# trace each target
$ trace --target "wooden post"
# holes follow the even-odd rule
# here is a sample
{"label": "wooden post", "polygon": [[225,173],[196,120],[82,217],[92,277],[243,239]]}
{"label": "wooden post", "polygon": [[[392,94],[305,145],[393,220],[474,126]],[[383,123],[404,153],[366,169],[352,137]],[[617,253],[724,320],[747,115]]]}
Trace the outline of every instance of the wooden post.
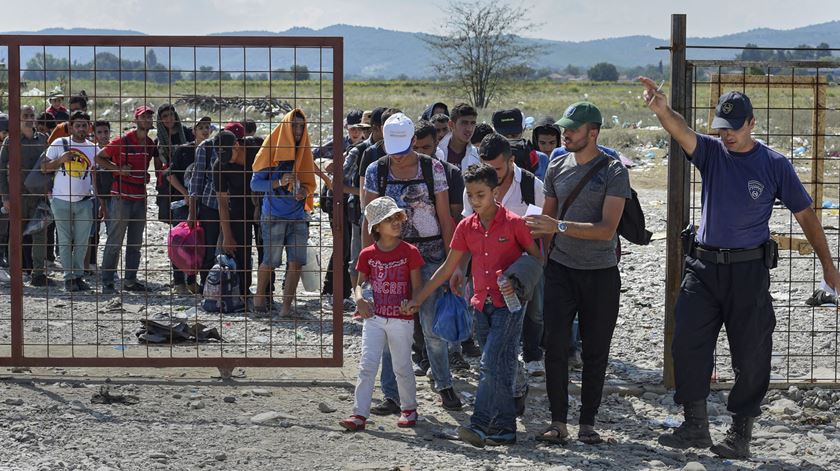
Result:
{"label": "wooden post", "polygon": [[[677,141],[671,137],[668,167],[668,198],[667,221],[666,270],[666,286],[664,340],[664,361],[663,378],[666,388],[675,387],[673,360],[671,354],[671,348],[675,327],[675,307],[680,287],[684,261],[680,236],[681,231],[688,224],[689,216],[688,212],[689,208],[688,201],[690,179],[689,167],[682,149]],[[687,85],[688,80],[686,58],[686,14],[673,14],[672,19],[671,46],[671,106],[678,113],[685,117],[690,106],[690,96]]]}

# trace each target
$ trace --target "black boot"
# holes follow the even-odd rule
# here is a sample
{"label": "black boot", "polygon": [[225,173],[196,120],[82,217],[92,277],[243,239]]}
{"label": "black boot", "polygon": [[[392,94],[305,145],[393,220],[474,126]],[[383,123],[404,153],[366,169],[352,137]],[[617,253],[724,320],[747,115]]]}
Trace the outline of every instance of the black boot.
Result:
{"label": "black boot", "polygon": [[685,420],[673,433],[660,435],[657,440],[661,445],[673,448],[683,449],[690,448],[707,448],[713,445],[710,437],[708,416],[705,399],[684,404],[684,412]]}
{"label": "black boot", "polygon": [[752,436],[752,430],[755,418],[737,415],[733,417],[733,423],[727,432],[724,441],[711,447],[711,451],[720,457],[730,459],[746,459],[750,457],[749,443]]}

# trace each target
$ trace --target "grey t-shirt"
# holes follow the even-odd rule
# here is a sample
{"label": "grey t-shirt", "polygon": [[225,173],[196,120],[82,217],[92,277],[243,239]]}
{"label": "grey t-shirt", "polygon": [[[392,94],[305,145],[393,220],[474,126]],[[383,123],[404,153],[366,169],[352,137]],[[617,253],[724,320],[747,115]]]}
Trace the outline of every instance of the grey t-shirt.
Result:
{"label": "grey t-shirt", "polygon": [[[596,223],[602,219],[603,204],[606,196],[631,198],[628,170],[619,161],[603,154],[582,165],[578,165],[573,154],[567,154],[556,159],[550,163],[546,173],[544,190],[545,196],[557,199],[557,213],[554,218],[559,218],[560,212],[566,199],[580,181],[601,158],[610,158],[609,164],[597,172],[581,191],[569,207],[564,220],[575,222]],[[574,238],[558,233],[549,258],[570,268],[588,270],[609,268],[618,265],[615,251],[617,244],[617,234],[610,240],[587,240]]]}

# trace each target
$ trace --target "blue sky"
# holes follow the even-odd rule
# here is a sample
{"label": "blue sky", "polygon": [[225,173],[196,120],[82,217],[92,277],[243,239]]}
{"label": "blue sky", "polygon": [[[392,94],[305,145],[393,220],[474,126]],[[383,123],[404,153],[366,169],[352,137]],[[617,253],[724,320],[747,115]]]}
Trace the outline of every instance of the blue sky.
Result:
{"label": "blue sky", "polygon": [[[445,17],[444,10],[448,0],[411,1],[407,0],[376,1],[372,0],[308,0],[304,2],[280,0],[117,0],[113,3],[106,0],[39,0],[35,11],[29,2],[2,2],[2,30],[37,30],[50,27],[98,27],[136,30],[149,34],[200,34],[244,30],[282,31],[295,26],[318,28],[338,23],[374,26],[404,31],[439,32]],[[840,0],[791,0],[687,1],[648,0],[636,3],[625,0],[531,0],[526,2],[511,2],[526,7],[535,25],[520,33],[526,36],[575,41],[632,35],[650,35],[661,38],[669,37],[671,13],[688,13],[688,33],[694,37],[717,36],[762,27],[788,29],[840,19]]]}

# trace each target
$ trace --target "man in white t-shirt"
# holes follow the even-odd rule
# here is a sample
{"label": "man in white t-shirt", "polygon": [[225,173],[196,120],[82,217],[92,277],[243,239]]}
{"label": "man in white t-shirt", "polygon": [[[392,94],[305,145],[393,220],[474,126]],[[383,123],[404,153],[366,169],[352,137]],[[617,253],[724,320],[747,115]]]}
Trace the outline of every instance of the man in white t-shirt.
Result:
{"label": "man in white t-shirt", "polygon": [[55,172],[50,201],[58,234],[59,251],[64,269],[65,288],[67,292],[91,290],[82,278],[84,271],[84,262],[92,223],[93,199],[93,166],[97,150],[96,145],[88,140],[90,119],[89,115],[81,111],[76,111],[71,115],[69,123],[70,137],[55,139],[45,152],[47,159],[41,170],[45,172]]}

